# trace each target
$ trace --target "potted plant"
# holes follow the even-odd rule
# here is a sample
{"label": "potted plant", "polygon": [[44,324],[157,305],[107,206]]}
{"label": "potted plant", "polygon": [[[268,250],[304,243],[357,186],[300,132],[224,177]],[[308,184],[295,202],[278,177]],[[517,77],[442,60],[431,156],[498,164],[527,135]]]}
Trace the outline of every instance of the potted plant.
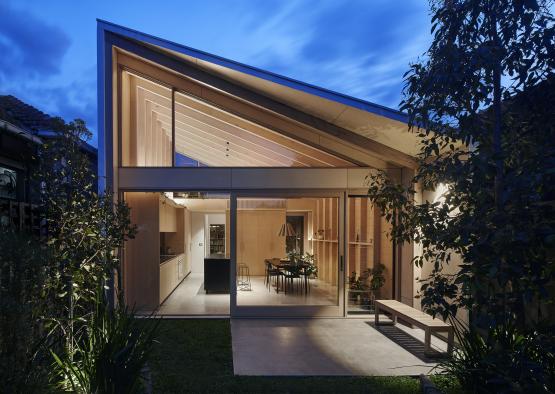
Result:
{"label": "potted plant", "polygon": [[318,268],[314,263],[314,255],[309,253],[305,253],[302,257],[302,260],[307,266],[305,270],[309,278],[310,279],[314,279],[318,277]]}
{"label": "potted plant", "polygon": [[384,286],[385,282],[385,274],[384,276],[385,267],[383,264],[379,263],[371,269],[371,277],[369,286],[372,291],[374,298],[379,295],[380,289]]}
{"label": "potted plant", "polygon": [[313,279],[317,278],[318,272],[318,268],[314,264],[314,255],[309,253],[301,254],[296,251],[291,251],[287,253],[287,255],[289,260],[295,265],[304,264],[306,265],[305,271],[309,278],[309,279]]}
{"label": "potted plant", "polygon": [[368,292],[369,288],[367,281],[370,273],[369,270],[365,270],[357,277],[356,271],[352,272],[348,279],[349,289],[349,299],[350,303],[360,305],[363,298],[364,293]]}
{"label": "potted plant", "polygon": [[366,306],[368,310],[373,307],[373,303],[381,288],[385,283],[385,278],[384,274],[385,268],[384,264],[378,263],[372,268],[362,271],[358,277],[355,271],[352,272],[348,279],[349,291],[349,303],[352,305],[357,305]]}

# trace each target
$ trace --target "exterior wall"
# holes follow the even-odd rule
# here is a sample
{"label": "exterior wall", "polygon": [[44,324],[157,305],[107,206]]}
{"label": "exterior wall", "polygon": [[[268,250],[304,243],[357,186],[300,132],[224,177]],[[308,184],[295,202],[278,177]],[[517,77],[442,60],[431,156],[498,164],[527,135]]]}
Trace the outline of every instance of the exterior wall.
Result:
{"label": "exterior wall", "polygon": [[[429,277],[433,268],[430,264],[424,264],[423,268],[415,268],[415,285],[414,294],[416,295],[420,289],[420,285],[419,281]],[[418,202],[428,201],[433,202],[441,201],[441,195],[444,193],[445,189],[441,187],[433,191],[418,192]],[[460,256],[453,254],[450,264],[443,265],[443,273],[448,274],[455,274],[459,271],[462,260]],[[464,322],[469,323],[469,313],[465,310],[459,310],[457,314],[457,318]],[[414,254],[417,255],[422,253],[422,245],[414,245]],[[421,303],[419,300],[415,300],[415,307],[421,309]]]}
{"label": "exterior wall", "polygon": [[[121,53],[116,50],[103,28],[99,27],[98,67],[99,121],[99,150],[100,154],[99,167],[99,189],[102,193],[106,187],[118,192],[137,190],[147,191],[166,190],[214,191],[219,190],[231,191],[252,190],[300,191],[305,190],[313,192],[317,190],[343,192],[347,190],[365,188],[365,178],[371,168],[300,168],[296,169],[288,168],[203,168],[188,169],[182,168],[120,168],[118,127],[121,114],[118,97],[118,57]],[[270,112],[249,108],[250,116],[259,116],[266,120],[266,124],[272,125],[272,119],[288,131],[290,136],[309,138],[315,144],[321,144],[325,151],[332,151],[336,150],[346,157],[354,157],[362,165],[374,166],[378,168],[389,168],[390,164],[363,147],[344,141],[309,125],[303,126],[300,122],[289,119],[285,116],[273,116]],[[398,270],[398,293],[403,302],[411,303],[413,288],[413,269]],[[381,236],[380,247],[381,259],[394,259],[394,252],[390,243]],[[402,252],[396,254],[396,265],[403,264],[412,259],[412,249],[408,246]],[[237,212],[237,217],[226,219],[231,224],[241,220],[241,212]],[[210,99],[216,100],[215,94],[208,89],[201,89],[200,94],[211,93]],[[242,235],[232,233],[229,238],[235,243]],[[239,255],[231,251],[231,257],[241,263]],[[387,231],[387,223],[380,223],[381,232]],[[234,105],[241,106],[241,100],[235,100]],[[179,83],[184,83],[185,78],[180,78]],[[194,227],[194,215],[190,225]],[[159,248],[152,248],[156,254]],[[232,277],[236,268],[232,268]],[[344,284],[340,282],[340,291]],[[125,280],[133,280],[131,276]]]}

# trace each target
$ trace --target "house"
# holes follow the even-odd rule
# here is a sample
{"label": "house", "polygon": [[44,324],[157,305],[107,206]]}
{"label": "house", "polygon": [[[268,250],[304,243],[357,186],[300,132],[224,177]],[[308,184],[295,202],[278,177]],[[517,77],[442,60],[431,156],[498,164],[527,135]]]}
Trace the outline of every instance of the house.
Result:
{"label": "house", "polygon": [[[36,157],[37,149],[47,140],[57,138],[58,134],[55,130],[54,118],[11,95],[0,96],[0,222],[2,226],[8,225],[20,229],[31,229],[36,232],[38,228],[39,215],[37,211],[38,198],[32,178],[36,169]],[[97,166],[97,149],[83,141],[82,146],[83,152],[87,155],[95,171]]]}
{"label": "house", "polygon": [[[395,245],[386,235],[390,226],[366,197],[366,176],[377,169],[385,170],[392,178],[402,182],[411,178],[416,167],[417,137],[407,131],[407,115],[388,108],[264,71],[117,25],[98,20],[99,190],[109,189],[129,204],[133,223],[139,225],[136,238],[127,242],[122,251],[123,261],[121,285],[126,302],[140,312],[167,315],[198,315],[248,317],[339,317],[372,312],[373,298],[394,298],[414,307],[418,273],[411,262],[415,252],[415,245]],[[369,274],[380,277],[372,290],[361,284]]]}

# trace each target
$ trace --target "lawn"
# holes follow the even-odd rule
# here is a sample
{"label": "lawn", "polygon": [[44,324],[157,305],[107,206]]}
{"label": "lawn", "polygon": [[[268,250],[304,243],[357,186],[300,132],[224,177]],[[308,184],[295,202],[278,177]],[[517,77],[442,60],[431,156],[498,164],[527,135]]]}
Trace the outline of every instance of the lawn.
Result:
{"label": "lawn", "polygon": [[152,370],[153,388],[154,393],[263,393],[268,392],[277,393],[419,393],[419,380],[409,377],[256,377],[234,376],[233,373],[231,337],[229,320],[204,320],[166,320],[161,322],[154,351],[149,364]]}

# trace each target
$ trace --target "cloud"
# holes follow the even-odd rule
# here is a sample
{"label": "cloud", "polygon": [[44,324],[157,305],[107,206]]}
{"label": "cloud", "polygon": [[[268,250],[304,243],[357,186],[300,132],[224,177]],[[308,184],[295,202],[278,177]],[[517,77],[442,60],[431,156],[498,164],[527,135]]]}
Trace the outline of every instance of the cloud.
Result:
{"label": "cloud", "polygon": [[275,8],[269,17],[260,14],[260,10],[254,10],[235,27],[246,37],[241,48],[242,61],[287,76],[319,86],[388,106],[398,108],[403,84],[402,75],[408,69],[409,61],[414,61],[429,45],[429,29],[426,4],[416,0],[399,3],[382,0],[366,1],[346,1],[336,0],[332,2],[289,2]]}
{"label": "cloud", "polygon": [[96,66],[90,67],[83,72],[74,74],[69,78],[64,73],[64,60],[72,43],[66,33],[58,27],[50,25],[26,11],[10,7],[6,4],[0,2],[0,13],[2,20],[0,28],[0,94],[10,94],[52,116],[59,116],[68,121],[77,118],[84,119],[92,130],[96,129],[97,120],[96,113]]}
{"label": "cloud", "polygon": [[0,58],[0,81],[8,79],[21,78],[42,78],[59,73],[63,58],[70,45],[70,39],[60,28],[46,24],[28,12],[11,8],[6,4],[0,2],[0,14],[2,18],[0,25],[0,50],[2,54]]}

